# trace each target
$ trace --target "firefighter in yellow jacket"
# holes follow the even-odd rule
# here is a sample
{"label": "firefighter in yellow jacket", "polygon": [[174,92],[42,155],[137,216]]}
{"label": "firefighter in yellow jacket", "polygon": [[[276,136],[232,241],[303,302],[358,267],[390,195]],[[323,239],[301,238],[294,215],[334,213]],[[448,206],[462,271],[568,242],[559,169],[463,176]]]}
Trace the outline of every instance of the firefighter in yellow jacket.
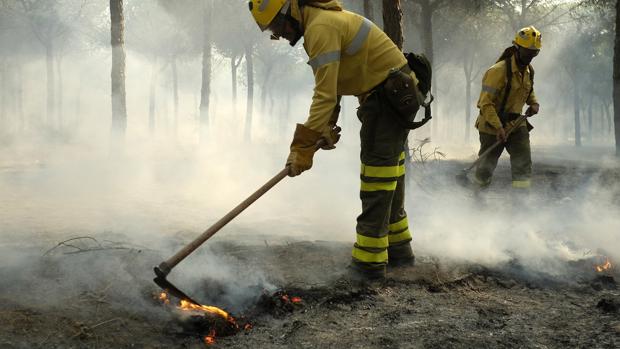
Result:
{"label": "firefighter in yellow jacket", "polygon": [[[534,70],[530,64],[533,58],[538,55],[541,48],[541,34],[534,26],[529,26],[518,31],[513,42],[513,46],[508,47],[498,60],[496,64],[487,70],[482,81],[482,88],[478,103],[480,113],[476,121],[476,127],[479,131],[481,145],[479,154],[483,153],[499,140],[503,143],[483,159],[476,169],[474,180],[480,187],[484,188],[490,184],[492,175],[501,154],[505,148],[510,155],[512,178],[512,187],[518,189],[529,189],[532,166],[529,133],[531,126],[527,120],[515,125],[517,119],[521,114],[525,103],[529,106],[525,112],[525,116],[533,116],[539,112],[539,106],[533,87]],[[506,129],[515,128],[507,137]]]}
{"label": "firefighter in yellow jacket", "polygon": [[[399,75],[411,81],[410,85],[417,91],[418,81],[407,65],[407,59],[385,33],[370,21],[359,15],[344,10],[337,0],[251,0],[249,4],[251,13],[261,29],[271,31],[273,39],[285,38],[293,47],[303,35],[304,44],[315,79],[314,93],[308,117],[304,124],[297,124],[287,161],[290,176],[295,176],[311,168],[317,142],[322,139],[327,143],[322,149],[333,149],[340,136],[340,129],[336,124],[339,107],[340,95],[356,95],[362,104],[358,110],[358,118],[362,121],[361,136],[361,190],[362,212],[357,219],[356,233],[357,239],[352,252],[351,273],[364,279],[384,278],[388,260],[390,265],[413,265],[414,255],[410,243],[412,239],[404,206],[404,146],[409,130],[399,126],[385,106],[384,96],[378,92],[391,71],[403,72]],[[418,91],[416,104],[424,99]]]}

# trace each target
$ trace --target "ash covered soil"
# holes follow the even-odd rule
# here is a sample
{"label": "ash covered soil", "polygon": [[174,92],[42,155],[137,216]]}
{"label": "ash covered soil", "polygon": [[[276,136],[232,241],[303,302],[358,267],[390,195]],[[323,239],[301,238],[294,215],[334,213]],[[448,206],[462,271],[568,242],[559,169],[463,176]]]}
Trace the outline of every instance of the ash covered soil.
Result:
{"label": "ash covered soil", "polygon": [[[252,329],[242,329],[235,335],[215,338],[214,348],[581,348],[618,348],[620,344],[620,293],[617,282],[620,278],[616,266],[601,273],[593,268],[605,261],[595,255],[556,264],[561,273],[548,273],[525,266],[519,258],[489,265],[418,253],[416,266],[390,269],[386,281],[365,284],[349,281],[343,274],[350,259],[350,243],[330,241],[299,241],[282,237],[275,239],[253,236],[246,239],[216,239],[210,241],[170,274],[170,279],[204,304],[222,307],[236,317],[240,324],[251,323]],[[18,239],[2,241],[0,253],[18,255],[0,266],[0,348],[203,348],[205,333],[189,327],[172,307],[162,305],[157,299],[159,289],[152,282],[152,268],[198,233],[188,232],[170,235],[170,248],[164,251],[130,243],[124,234],[108,232],[54,238],[54,245],[47,239],[27,243]],[[543,183],[549,202],[565,199],[567,189],[584,180],[618,183],[617,171],[606,172],[551,164],[537,167],[534,180]],[[483,205],[493,205],[493,200],[506,194],[499,189],[505,184],[500,179]],[[302,299],[299,303],[283,302],[281,294]],[[445,162],[443,166],[459,168],[463,165]],[[506,164],[497,173],[506,178]]]}

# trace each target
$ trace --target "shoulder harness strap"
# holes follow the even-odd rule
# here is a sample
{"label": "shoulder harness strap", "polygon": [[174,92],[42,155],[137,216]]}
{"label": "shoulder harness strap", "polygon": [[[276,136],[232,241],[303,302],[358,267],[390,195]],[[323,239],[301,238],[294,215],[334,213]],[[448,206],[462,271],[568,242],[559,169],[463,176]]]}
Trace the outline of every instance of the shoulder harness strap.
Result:
{"label": "shoulder harness strap", "polygon": [[501,104],[498,115],[503,125],[504,119],[505,109],[507,102],[511,89],[512,72],[512,68],[511,55],[505,59],[506,71],[506,84],[504,89],[505,93]]}

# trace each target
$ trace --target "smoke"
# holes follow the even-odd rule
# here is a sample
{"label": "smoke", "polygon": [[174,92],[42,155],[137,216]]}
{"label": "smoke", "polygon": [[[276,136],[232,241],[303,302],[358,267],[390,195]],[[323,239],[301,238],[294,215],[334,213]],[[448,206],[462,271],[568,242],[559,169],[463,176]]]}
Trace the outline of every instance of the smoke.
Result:
{"label": "smoke", "polygon": [[[296,64],[269,86],[258,73],[251,140],[244,139],[246,86],[239,80],[238,105],[232,105],[228,59],[216,54],[208,136],[200,141],[198,131],[201,63],[197,56],[179,58],[179,109],[175,115],[169,62],[154,59],[127,41],[128,129],[123,153],[110,151],[109,54],[107,50],[70,51],[64,57],[62,114],[45,116],[45,62],[31,49],[19,57],[25,102],[21,114],[14,103],[7,105],[0,143],[0,252],[3,262],[0,288],[3,294],[23,294],[26,300],[45,300],[50,307],[72,301],[81,295],[109,290],[119,302],[142,308],[148,303],[153,268],[228,212],[283,168],[295,123],[305,120],[312,93],[312,78],[308,66]],[[562,73],[554,66],[563,58],[555,49],[570,44],[571,35],[549,33],[546,47],[534,63],[537,70],[537,92],[543,111],[534,120],[532,139],[535,167],[535,190],[528,199],[513,198],[505,159],[491,189],[482,199],[472,198],[472,192],[456,186],[453,177],[478,149],[473,129],[471,139],[464,140],[464,110],[475,106],[481,75],[475,80],[471,102],[465,100],[462,72],[458,63],[444,63],[437,77],[440,90],[434,124],[411,134],[412,142],[433,135],[431,146],[447,154],[447,159],[414,164],[408,185],[407,206],[417,255],[491,266],[517,259],[531,270],[561,275],[564,263],[600,253],[619,260],[618,181],[604,181],[605,173],[618,171],[616,164],[597,153],[610,153],[608,138],[600,142],[603,146],[579,151],[567,146],[572,124],[566,89],[551,78]],[[207,288],[220,289],[220,302],[241,308],[252,301],[259,289],[273,290],[281,279],[219,248],[226,242],[245,246],[293,240],[317,240],[352,243],[355,239],[355,220],[359,212],[359,123],[355,116],[356,100],[346,97],[340,123],[345,131],[337,150],[317,152],[313,169],[298,177],[283,180],[174,270],[175,281],[196,293],[211,296]],[[119,242],[131,249],[40,257],[60,241],[77,236],[87,236]],[[149,87],[153,70],[158,74],[155,80],[155,131],[149,132]],[[480,57],[494,57],[478,65],[488,68],[503,46],[485,47]],[[260,93],[263,87],[276,91],[262,103]],[[461,56],[457,49],[440,53],[444,57]],[[238,70],[240,80],[246,68],[242,65]],[[288,110],[285,92],[291,92]]]}

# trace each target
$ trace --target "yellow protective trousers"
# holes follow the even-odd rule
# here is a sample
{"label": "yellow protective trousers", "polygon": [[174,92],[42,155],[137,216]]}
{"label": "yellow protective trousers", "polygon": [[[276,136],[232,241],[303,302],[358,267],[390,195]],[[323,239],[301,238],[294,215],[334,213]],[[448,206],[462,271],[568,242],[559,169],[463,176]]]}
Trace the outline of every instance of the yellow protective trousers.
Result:
{"label": "yellow protective trousers", "polygon": [[409,130],[403,128],[397,124],[391,110],[385,107],[386,103],[380,93],[372,93],[362,104],[358,110],[358,118],[363,122],[360,133],[361,145],[361,181],[360,196],[362,203],[362,213],[358,216],[356,229],[357,239],[352,252],[353,263],[360,269],[375,270],[384,268],[390,259],[412,258],[413,254],[410,243],[412,239],[404,206],[405,192],[405,158],[404,147]]}

